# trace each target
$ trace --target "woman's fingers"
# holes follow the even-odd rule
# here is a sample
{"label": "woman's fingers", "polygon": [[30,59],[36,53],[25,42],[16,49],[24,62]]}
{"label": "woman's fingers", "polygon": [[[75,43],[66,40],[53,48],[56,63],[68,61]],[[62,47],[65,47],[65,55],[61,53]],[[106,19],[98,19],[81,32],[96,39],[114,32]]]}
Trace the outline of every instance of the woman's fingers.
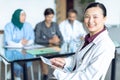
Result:
{"label": "woman's fingers", "polygon": [[65,64],[65,62],[64,58],[53,58],[52,60],[51,58],[52,65],[57,66],[55,67],[63,68]]}

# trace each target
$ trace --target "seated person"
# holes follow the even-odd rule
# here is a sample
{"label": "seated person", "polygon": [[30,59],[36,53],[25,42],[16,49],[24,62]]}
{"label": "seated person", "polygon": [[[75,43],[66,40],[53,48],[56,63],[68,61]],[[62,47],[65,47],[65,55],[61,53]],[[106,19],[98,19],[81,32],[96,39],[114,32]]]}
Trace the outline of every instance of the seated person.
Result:
{"label": "seated person", "polygon": [[73,52],[75,52],[80,44],[81,43],[81,39],[83,39],[86,34],[86,32],[83,27],[82,23],[80,22],[76,19],[77,17],[77,11],[73,9],[70,9],[67,14],[67,19],[61,22],[59,25],[60,30],[63,36],[64,42],[68,43],[69,47],[69,50]]}
{"label": "seated person", "polygon": [[[68,58],[52,58],[51,61],[54,66],[55,69],[54,74],[57,79],[58,80],[104,80],[108,69],[113,58],[114,58],[115,48],[114,44],[110,38],[107,30],[105,26],[106,16],[106,10],[105,6],[101,3],[97,2],[92,2],[94,3],[90,3],[85,10],[84,15],[84,22],[89,32],[90,33],[85,36],[85,40],[81,45],[81,46],[78,50],[75,55],[67,57]],[[57,68],[61,68],[63,70],[61,70]]]}
{"label": "seated person", "polygon": [[[45,20],[41,22],[40,21],[37,25],[36,23],[35,30],[35,43],[38,44],[48,44],[46,45],[50,44],[55,45],[60,45],[62,43],[63,39],[60,30],[59,32],[59,28],[57,24],[58,23],[53,22],[52,20],[54,16],[54,12],[53,9],[49,8],[47,8],[44,12]],[[43,80],[47,80],[48,70],[47,65],[41,62],[41,66],[43,74]]]}
{"label": "seated person", "polygon": [[[32,45],[34,42],[34,32],[32,27],[29,23],[25,22],[26,18],[26,14],[22,9],[19,9],[15,10],[15,11],[12,16],[11,22],[7,24],[6,25],[4,29],[4,35],[5,45],[12,46],[20,47],[28,45]],[[15,65],[17,64],[14,65],[15,71],[14,69],[16,77],[14,78],[17,80],[21,80],[20,76],[21,74],[22,68],[19,64]],[[25,55],[21,53],[22,55],[23,56],[27,58],[27,55]],[[12,55],[11,58],[12,60]]]}

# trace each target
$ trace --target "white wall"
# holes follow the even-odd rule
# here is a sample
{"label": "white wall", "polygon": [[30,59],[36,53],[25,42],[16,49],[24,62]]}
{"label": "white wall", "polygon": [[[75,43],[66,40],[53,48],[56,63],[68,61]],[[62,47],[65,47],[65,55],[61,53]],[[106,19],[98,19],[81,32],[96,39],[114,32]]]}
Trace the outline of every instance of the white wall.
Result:
{"label": "white wall", "polygon": [[120,4],[120,0],[96,0],[96,2],[100,2],[104,4],[107,9],[107,20],[106,24],[115,25],[120,25],[120,6],[119,8]]}
{"label": "white wall", "polygon": [[[56,0],[0,0],[0,30],[3,30],[6,23],[10,22],[11,21],[11,17],[14,11],[19,8],[23,9],[26,13],[27,15],[26,21],[31,23],[34,29],[36,23],[40,22],[40,21],[44,20],[44,16],[43,14],[45,9],[49,7],[54,9],[55,12],[55,6],[56,8],[55,1]],[[55,17],[54,20],[55,22]]]}

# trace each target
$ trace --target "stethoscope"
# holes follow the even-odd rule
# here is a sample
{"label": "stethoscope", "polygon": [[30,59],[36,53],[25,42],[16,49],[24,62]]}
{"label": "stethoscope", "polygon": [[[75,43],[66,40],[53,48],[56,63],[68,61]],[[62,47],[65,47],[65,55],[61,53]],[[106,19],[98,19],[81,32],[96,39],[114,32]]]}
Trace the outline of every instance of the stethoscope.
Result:
{"label": "stethoscope", "polygon": [[[85,57],[87,54],[95,44],[94,42],[89,48],[83,55],[80,62],[82,62]],[[70,80],[72,80],[72,79],[77,73],[77,72],[71,76]],[[66,77],[68,77],[69,74],[63,79],[64,80],[66,80]],[[81,65],[80,63],[79,65]]]}

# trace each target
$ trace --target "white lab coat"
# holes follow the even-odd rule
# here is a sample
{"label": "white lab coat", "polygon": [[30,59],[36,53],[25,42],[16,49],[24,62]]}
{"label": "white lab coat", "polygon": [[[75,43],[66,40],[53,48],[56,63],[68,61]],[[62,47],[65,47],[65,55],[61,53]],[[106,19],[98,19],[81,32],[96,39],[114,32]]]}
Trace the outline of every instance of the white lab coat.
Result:
{"label": "white lab coat", "polygon": [[77,41],[75,40],[80,40],[81,35],[82,36],[85,36],[86,35],[86,31],[84,30],[83,26],[79,21],[75,20],[73,24],[73,25],[72,27],[68,20],[67,20],[63,21],[63,22],[59,24],[59,28],[62,34],[63,38],[65,42],[68,41],[72,40],[70,39]]}
{"label": "white lab coat", "polygon": [[81,38],[85,36],[86,34],[86,32],[83,27],[82,23],[81,23],[77,20],[74,21],[72,26],[68,20],[65,20],[59,24],[59,28],[62,34],[64,41],[65,42],[69,44],[69,51],[71,52],[75,52],[80,44],[81,42]]}
{"label": "white lab coat", "polygon": [[[59,80],[104,80],[106,74],[108,69],[111,62],[114,57],[115,47],[113,43],[108,35],[108,33],[106,29],[105,31],[104,31],[97,36],[93,41],[81,50],[81,48],[79,48],[79,49],[76,53],[76,54],[72,56],[65,59],[66,63],[66,65],[65,65],[63,70],[56,69],[54,72],[55,77]],[[73,71],[72,71],[75,65],[76,62],[76,69]],[[84,59],[83,56],[83,54],[84,55],[84,57]],[[82,61],[82,57],[83,59]],[[84,54],[87,54],[85,55]]]}

